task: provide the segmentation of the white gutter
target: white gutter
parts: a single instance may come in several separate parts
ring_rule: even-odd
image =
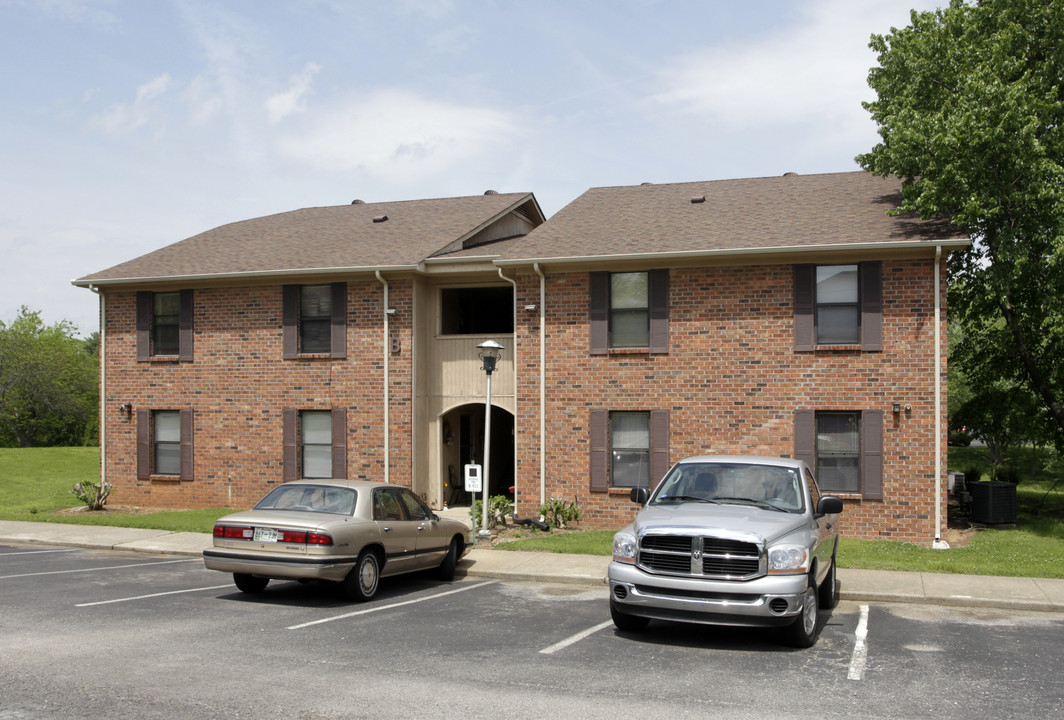
[[[540,506],[546,503],[545,494],[546,456],[545,443],[546,439],[545,404],[545,376],[545,276],[540,267],[539,263],[534,263],[533,268],[540,279],[539,326],[540,341],[539,346],[540,357],[539,366],[539,402],[540,406],[539,419],[539,431],[540,441],[539,445],[540,467]]]
[[[847,243],[747,248],[727,248],[704,250],[653,252],[531,258],[507,259],[498,259],[493,262],[499,266],[518,266],[533,263],[590,263],[630,261],[660,262],[664,260],[713,258],[718,257],[737,257],[808,253],[903,250],[926,249],[933,244],[927,241]],[[967,248],[972,242],[968,239],[959,238],[935,242],[934,247]]]
[[[375,272],[379,279],[381,271],[396,271],[417,272],[421,270],[420,264],[407,264],[407,265],[304,268],[296,268],[256,271],[244,271],[190,274],[166,276],[147,276],[124,278],[99,278],[86,282],[75,280],[70,284],[79,287],[86,287],[110,285],[153,284],[168,283],[211,282],[223,280],[264,278],[265,279],[298,276],[341,275]]]
[[[942,518],[941,513],[942,473],[941,458],[941,412],[942,408],[941,385],[941,368],[942,364],[941,341],[941,305],[940,270],[942,251],[942,245],[936,245],[934,273],[934,396],[935,472],[935,538],[931,546],[936,549],[949,549],[949,545],[941,537]]]
[[[384,379],[383,398],[384,450],[384,482],[390,483],[390,421],[389,408],[390,404],[389,387],[389,356],[390,352],[389,343],[389,284],[382,276],[380,270],[376,270],[375,276],[383,285],[383,372]]]

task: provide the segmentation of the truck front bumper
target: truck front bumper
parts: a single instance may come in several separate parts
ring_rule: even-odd
[[[652,575],[626,563],[611,562],[608,572],[611,602],[625,614],[656,619],[723,625],[748,626],[783,626],[791,624],[802,613],[808,580],[807,574],[766,576],[747,581],[731,581]]]

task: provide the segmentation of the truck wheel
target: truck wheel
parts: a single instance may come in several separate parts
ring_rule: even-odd
[[[803,610],[797,617],[792,625],[787,628],[787,641],[791,646],[799,648],[810,648],[816,643],[819,627],[818,616],[819,606],[818,602],[819,596],[814,577],[810,576],[803,598]]]
[[[833,609],[837,606],[839,599],[838,586],[836,570],[836,560],[833,555],[828,574],[819,589],[819,604],[822,609],[828,610]]]
[[[637,632],[644,630],[649,623],[649,619],[644,617],[628,614],[619,609],[615,602],[611,598],[610,605],[611,617],[616,627],[622,631]]]

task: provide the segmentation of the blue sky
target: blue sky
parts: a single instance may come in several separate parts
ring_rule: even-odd
[[[10,322],[22,304],[41,312],[46,323],[67,319],[84,335],[98,329],[98,301],[90,291],[70,286],[70,281],[228,222],[304,207],[479,194],[486,190],[534,192],[548,217],[591,187],[857,170],[852,157],[874,146],[878,135],[860,102],[873,98],[865,80],[874,58],[868,36],[908,24],[910,8],[931,9],[940,3],[911,0],[536,0],[397,0],[374,2],[330,0],[0,0],[0,290],[0,321]]]

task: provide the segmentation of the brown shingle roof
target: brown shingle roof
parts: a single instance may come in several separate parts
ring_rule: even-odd
[[[413,266],[456,240],[464,239],[498,218],[522,206],[535,223],[543,220],[532,193],[512,193],[436,199],[309,208],[227,224],[173,244],[111,268],[80,278],[73,283],[82,286],[141,281],[164,281],[169,279],[267,275],[271,274]],[[387,221],[373,221],[386,215]]]
[[[777,177],[668,184],[594,188],[583,194],[534,231],[499,248],[499,264],[568,259],[577,260],[633,255],[767,252],[833,246],[966,240],[965,233],[943,221],[922,221],[910,216],[893,217],[887,214],[900,203],[901,180],[878,177],[864,171],[801,176],[793,174]],[[704,196],[704,202],[691,202]]]

